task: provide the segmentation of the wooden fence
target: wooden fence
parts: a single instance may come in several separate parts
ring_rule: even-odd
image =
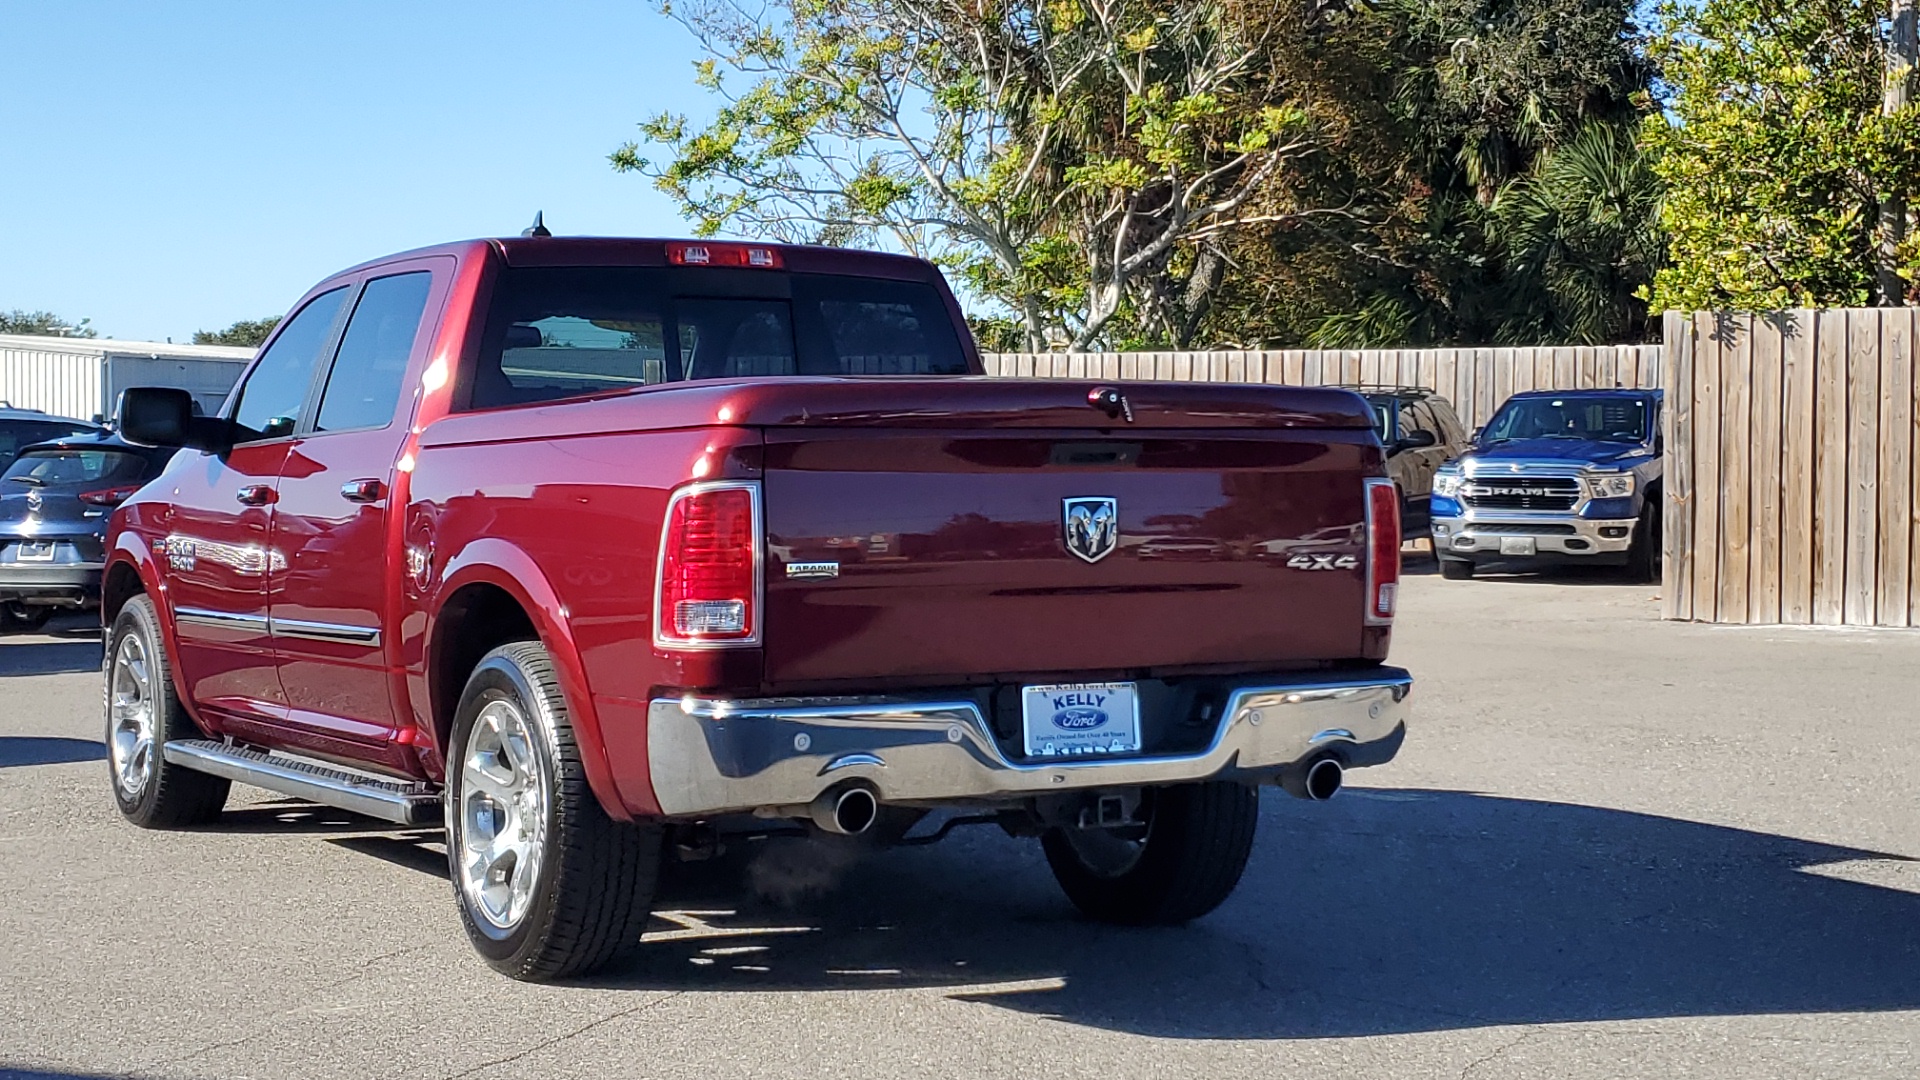
[[[1667,381],[1663,605],[1668,618],[1728,623],[1920,626],[1920,500],[1920,455],[1916,455],[1916,423],[1920,421],[1920,379],[1915,376],[1920,317],[1913,309],[1847,309],[1759,314],[1666,315],[1669,368]]]
[[[985,358],[988,373],[1005,376],[1119,380],[1215,381],[1305,385],[1359,385],[1416,386],[1432,389],[1449,399],[1469,429],[1481,426],[1510,394],[1524,390],[1661,386],[1661,345],[1638,346],[1422,349],[1394,350],[1297,350],[1212,352],[988,354]]]

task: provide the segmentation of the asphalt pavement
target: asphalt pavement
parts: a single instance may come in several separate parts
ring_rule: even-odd
[[[1394,659],[1417,673],[1416,721],[1399,762],[1349,776],[1350,787],[1326,805],[1266,792],[1254,860],[1239,892],[1214,915],[1182,929],[1124,931],[1081,922],[1052,883],[1035,844],[972,828],[932,847],[876,853],[774,840],[676,871],[637,961],[584,985],[525,986],[492,974],[468,949],[452,905],[439,838],[239,789],[219,827],[191,833],[146,833],[119,820],[108,791],[99,719],[99,641],[82,620],[0,645],[0,1077],[842,1077],[1365,1077],[1518,1077],[1909,1078],[1920,1066],[1920,633],[1719,628],[1659,622],[1656,590],[1605,577],[1444,580],[1419,573],[1406,583]]]

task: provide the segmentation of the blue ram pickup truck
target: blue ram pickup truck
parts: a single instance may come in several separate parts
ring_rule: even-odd
[[[1511,397],[1477,434],[1470,451],[1441,467],[1435,474],[1431,507],[1433,545],[1444,578],[1470,579],[1479,567],[1497,562],[1512,570],[1551,565],[1624,565],[1637,580],[1650,581],[1658,577],[1661,540],[1662,442],[1660,432],[1661,391],[1641,389],[1524,392]]]

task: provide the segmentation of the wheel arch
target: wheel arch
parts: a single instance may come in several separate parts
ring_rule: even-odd
[[[469,673],[480,658],[497,646],[515,640],[538,640],[553,662],[591,788],[607,814],[617,820],[632,820],[613,778],[585,670],[565,609],[548,579],[531,557],[507,540],[484,537],[466,546],[447,566],[429,622],[424,660],[428,709],[435,746],[444,757],[453,720]]]
[[[171,619],[165,579],[145,538],[139,532],[124,530],[113,536],[102,575],[101,616],[103,644],[110,647],[111,628],[126,604],[139,595],[150,596],[156,612],[161,640],[176,695],[191,720],[203,731],[210,730],[188,690],[180,662],[180,650],[175,628]]]

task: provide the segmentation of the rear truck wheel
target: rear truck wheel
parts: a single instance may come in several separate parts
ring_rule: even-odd
[[[1470,580],[1475,576],[1476,566],[1472,561],[1441,556],[1438,560],[1441,575],[1444,579],[1453,580]]]
[[[469,678],[453,722],[447,769],[446,811],[450,873],[463,924],[476,949],[494,969],[522,981],[546,981],[583,975],[607,965],[636,944],[647,918],[661,867],[664,834],[661,826],[620,823],[607,816],[589,786],[565,702],[546,649],[536,642],[514,642],[483,656]]]
[[[1052,829],[1043,836],[1043,850],[1057,881],[1076,908],[1093,920],[1128,925],[1176,925],[1201,917],[1224,902],[1240,881],[1250,854],[1258,817],[1259,789],[1238,783],[1217,781],[1151,789],[1141,805],[1146,825],[1120,829]]]
[[[107,746],[113,793],[120,812],[137,826],[156,829],[179,828],[209,823],[218,817],[229,795],[230,781],[168,762],[161,751],[168,741],[203,738],[177,696],[160,636],[158,616],[149,597],[140,594],[128,601],[118,614],[108,638],[104,680]]]
[[[1661,575],[1661,543],[1660,530],[1657,519],[1657,506],[1649,505],[1642,513],[1636,524],[1631,537],[1627,561],[1627,575],[1632,581],[1640,583],[1659,582]]]

